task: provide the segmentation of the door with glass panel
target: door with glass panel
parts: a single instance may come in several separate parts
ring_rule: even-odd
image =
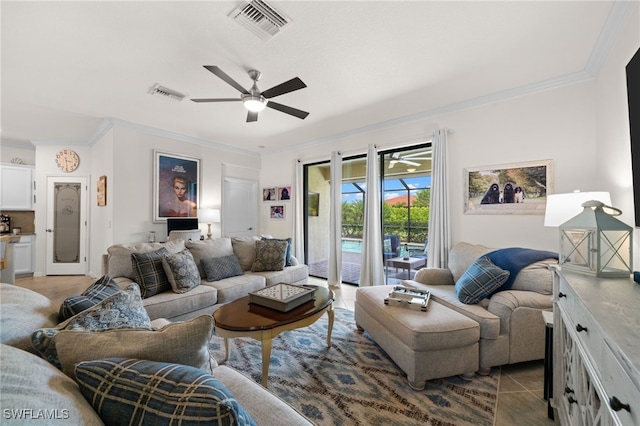
[[[47,182],[47,187],[46,268],[46,275],[84,275],[87,271],[86,236],[87,224],[87,202],[88,192],[87,179],[83,177],[48,177]]]

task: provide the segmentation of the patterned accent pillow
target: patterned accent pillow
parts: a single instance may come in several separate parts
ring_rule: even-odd
[[[287,247],[285,255],[285,266],[292,266],[291,260],[292,244],[292,238],[280,239],[278,239],[263,237],[262,240],[269,240],[286,241],[287,243]]]
[[[238,258],[234,255],[227,256],[210,258],[201,260],[201,264],[206,274],[206,278],[208,282],[217,281],[226,278],[245,274],[239,262]]]
[[[212,375],[190,366],[144,360],[117,358],[107,358],[101,360],[81,362],[75,367],[75,377],[86,400],[90,402],[102,420],[107,425],[140,424],[160,425],[179,424],[184,426],[209,424],[224,425],[255,425],[254,421],[225,386]]]
[[[147,298],[159,293],[166,291],[171,290],[171,285],[163,268],[162,259],[169,252],[164,248],[148,253],[132,253],[131,257],[133,268],[137,276],[136,281],[140,286],[142,298]]]
[[[287,246],[287,242],[283,240],[260,240],[256,242],[256,256],[251,270],[252,272],[271,271],[280,271],[284,269],[285,263],[285,258]]]
[[[128,287],[105,299],[93,307],[80,313],[54,328],[37,329],[31,336],[31,344],[41,356],[55,366],[61,368],[55,345],[55,336],[61,330],[77,330],[98,331],[121,328],[136,328],[151,329],[151,321],[143,305],[138,285],[132,282]]]
[[[120,291],[120,286],[107,275],[105,275],[88,287],[80,296],[72,296],[66,299],[61,305],[59,311],[59,321],[62,322],[83,311],[94,306],[101,301],[110,296]]]
[[[200,285],[200,274],[190,250],[186,249],[182,251],[174,254],[168,254],[162,258],[162,264],[172,289],[176,293],[185,293]]]
[[[504,270],[492,263],[488,257],[482,256],[473,263],[465,272],[455,284],[455,289],[460,301],[466,304],[476,304],[486,297],[490,295],[498,288],[504,284],[510,275],[509,271]]]

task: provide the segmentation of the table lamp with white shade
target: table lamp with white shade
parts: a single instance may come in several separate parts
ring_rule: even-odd
[[[198,217],[200,222],[208,224],[207,239],[211,239],[212,235],[211,228],[212,223],[216,223],[220,222],[220,210],[213,208],[202,208],[198,210]]]

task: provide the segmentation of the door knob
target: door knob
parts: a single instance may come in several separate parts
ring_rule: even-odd
[[[53,232],[53,229],[48,228],[47,227],[46,232]]]

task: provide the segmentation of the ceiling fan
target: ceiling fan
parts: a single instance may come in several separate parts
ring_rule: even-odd
[[[400,155],[398,152],[394,152],[390,161],[389,162],[389,169],[394,168],[395,164],[400,163],[416,167],[422,165],[414,160],[429,160],[432,158],[429,156],[424,156],[432,153],[429,151],[425,151],[423,152],[413,153],[404,155]]]
[[[249,76],[253,81],[253,85],[250,90],[246,90],[238,83],[216,66],[205,65],[204,67],[212,73],[233,87],[241,93],[240,98],[214,98],[190,99],[194,102],[202,103],[207,102],[231,102],[242,101],[244,106],[248,111],[247,122],[254,122],[258,120],[258,113],[268,107],[305,120],[309,113],[295,108],[274,102],[271,98],[307,87],[305,83],[297,77],[266,90],[262,92],[257,88],[257,83],[261,76],[260,72],[256,70],[252,70],[248,71]]]

